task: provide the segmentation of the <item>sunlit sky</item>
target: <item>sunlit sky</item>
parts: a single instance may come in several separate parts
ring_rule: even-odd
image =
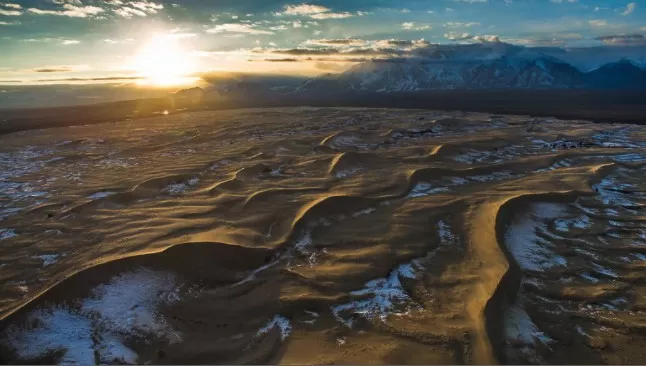
[[[646,5],[636,1],[600,0],[314,0],[305,3],[276,0],[220,0],[214,1],[180,0],[9,0],[0,4],[0,83],[11,84],[58,80],[62,82],[95,82],[144,78],[160,84],[173,84],[208,71],[266,72],[308,75],[341,70],[354,62],[433,44],[490,42],[504,42],[532,47],[558,47],[568,49],[598,47],[607,53],[646,48]]]

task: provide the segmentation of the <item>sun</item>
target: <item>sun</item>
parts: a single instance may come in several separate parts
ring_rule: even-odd
[[[164,86],[183,85],[193,83],[198,79],[192,75],[196,72],[196,64],[191,52],[180,43],[180,39],[171,35],[156,35],[138,51],[133,59],[131,67],[136,71],[139,76],[143,77],[142,84],[157,86]]]

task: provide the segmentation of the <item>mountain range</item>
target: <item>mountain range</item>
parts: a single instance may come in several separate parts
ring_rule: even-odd
[[[342,73],[326,74],[296,83],[294,77],[285,82],[273,77],[268,82],[259,79],[237,78],[212,82],[214,90],[234,94],[257,93],[261,90],[274,94],[300,94],[323,95],[341,92],[405,92],[429,90],[518,89],[592,89],[641,90],[646,89],[646,65],[629,59],[621,59],[615,62],[607,63],[590,70],[583,69],[563,60],[567,55],[565,50],[558,48],[530,48],[499,42],[489,42],[469,45],[432,45],[409,51],[405,57],[372,60],[359,63]]]
[[[584,72],[567,63],[552,57],[544,56],[532,59],[518,58],[504,56],[493,60],[464,60],[428,61],[406,60],[385,62],[379,61],[370,61],[359,64],[340,74],[328,74],[308,80],[295,90],[299,93],[321,93],[336,90],[363,92],[401,92],[425,90],[468,89],[629,89],[646,89],[646,69],[629,60],[624,60],[604,65],[594,70]]]

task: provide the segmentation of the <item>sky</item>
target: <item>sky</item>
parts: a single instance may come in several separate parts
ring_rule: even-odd
[[[0,84],[75,83],[139,80],[161,85],[188,82],[195,76],[207,72],[248,72],[308,75],[342,71],[357,62],[431,46],[436,44],[502,42],[529,47],[556,47],[570,51],[586,60],[589,52],[617,57],[624,55],[646,55],[646,2],[620,0],[314,0],[303,2],[275,0],[7,0],[0,2]]]

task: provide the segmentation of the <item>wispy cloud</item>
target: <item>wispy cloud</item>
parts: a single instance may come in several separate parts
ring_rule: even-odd
[[[608,26],[608,22],[606,20],[600,19],[592,19],[594,20],[589,20],[588,22],[591,26],[598,27],[603,27]]]
[[[106,43],[111,44],[122,44],[131,42],[134,40],[131,38],[127,38],[129,39],[106,39],[102,40]]]
[[[28,38],[26,39],[22,39],[23,42],[34,43],[51,43],[53,42],[58,43],[64,45],[72,45],[82,43],[78,40],[62,38]]]
[[[487,42],[500,42],[499,36],[495,35],[474,35],[467,33],[458,33],[450,32],[443,34],[445,38],[452,41],[464,41]]]
[[[405,22],[401,24],[401,28],[405,30],[428,30],[432,29],[432,26],[427,24],[420,25],[415,23],[416,22]]]
[[[230,23],[226,24],[217,25],[211,29],[207,29],[206,32],[211,33],[234,33],[243,34],[266,35],[270,35],[275,33],[269,30],[257,29],[253,25],[244,23]]]
[[[12,3],[0,3],[0,6],[13,9],[22,9],[22,6],[20,4]]]
[[[52,73],[67,72],[71,72],[86,71],[92,69],[87,65],[58,65],[54,66],[48,66],[38,67],[31,70],[32,72],[41,73]]]
[[[310,17],[314,19],[341,19],[348,18],[354,16],[354,14],[347,12],[342,12],[338,13],[334,12],[327,12],[325,13],[320,13],[311,15]]]
[[[99,7],[93,6],[80,6],[69,4],[63,4],[64,10],[46,10],[35,8],[28,8],[27,11],[33,14],[42,15],[51,15],[72,17],[83,18],[90,16],[96,15],[100,13],[104,12],[104,9]]]
[[[632,2],[628,4],[627,5],[621,13],[622,16],[627,16],[633,13],[636,8],[636,3],[634,2]]]
[[[315,39],[313,40],[308,40],[304,43],[307,44],[325,46],[361,46],[366,44],[366,41],[361,39]]]
[[[22,15],[22,12],[19,10],[12,10],[0,9],[0,15],[9,16],[18,16]]]
[[[280,15],[310,15],[323,13],[331,11],[331,9],[323,6],[318,5],[304,4],[297,5],[286,5],[284,12],[275,14]]]
[[[115,6],[119,7],[113,10],[116,15],[126,18],[130,18],[135,16],[140,17],[145,17],[149,15],[157,13],[164,8],[163,4],[153,2],[145,0],[141,1],[133,1],[125,2],[121,0],[110,0],[105,3]]]
[[[444,27],[453,28],[467,28],[480,25],[482,24],[479,22],[448,22],[443,24]]]
[[[367,14],[363,12],[358,12],[355,14],[348,12],[332,12],[332,9],[325,7],[325,6],[308,4],[302,3],[304,4],[292,5],[286,5],[283,12],[273,13],[277,16],[307,16],[316,19],[339,19],[348,18],[356,15],[361,16]]]

